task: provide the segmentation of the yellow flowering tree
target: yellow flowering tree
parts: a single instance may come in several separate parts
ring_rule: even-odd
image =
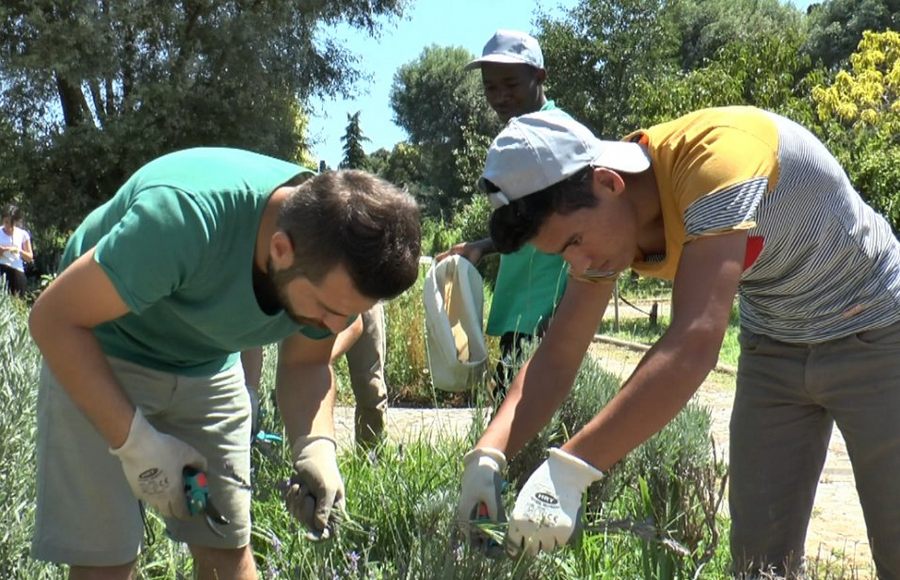
[[[868,127],[889,135],[900,135],[900,33],[893,31],[876,32],[865,31],[857,51],[850,57],[851,71],[839,70],[831,86],[815,86],[812,93],[820,120],[826,121],[832,118],[845,125]]]
[[[813,87],[811,95],[820,121],[826,128],[828,145],[841,161],[860,193],[890,220],[896,229],[900,230],[900,192],[896,189],[900,180],[900,33],[891,30],[882,32],[865,31],[856,52],[850,57],[851,70],[838,70],[830,85],[820,84]]]

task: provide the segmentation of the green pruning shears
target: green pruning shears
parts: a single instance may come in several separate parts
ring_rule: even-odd
[[[221,537],[225,537],[213,524],[226,525],[231,522],[217,510],[209,497],[207,478],[205,473],[191,466],[184,466],[183,473],[184,491],[189,513],[193,516],[203,514],[208,525],[213,532]]]
[[[488,507],[484,502],[480,502],[476,507],[474,511],[474,521],[479,529],[474,532],[475,545],[489,557],[494,558],[499,557],[504,552],[501,544],[495,536],[496,532],[488,529],[491,523]]]

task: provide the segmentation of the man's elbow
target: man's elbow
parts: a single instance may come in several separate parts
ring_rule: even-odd
[[[704,376],[714,369],[718,362],[719,354],[724,336],[723,331],[712,328],[695,327],[686,331],[676,338],[683,361],[687,363],[693,368],[701,372]]]
[[[43,346],[50,331],[50,317],[44,304],[38,299],[30,310],[28,318],[28,327],[30,335],[39,349],[43,350]]]

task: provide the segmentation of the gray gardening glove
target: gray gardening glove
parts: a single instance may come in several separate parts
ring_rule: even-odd
[[[315,541],[328,539],[333,535],[342,518],[344,507],[345,489],[337,464],[335,440],[327,436],[309,435],[298,437],[292,447],[294,459],[294,474],[283,493],[283,497],[288,511],[308,529],[307,538]]]
[[[189,465],[201,471],[207,470],[207,461],[195,448],[172,436],[157,431],[146,419],[138,407],[135,412],[127,439],[121,447],[109,451],[120,459],[128,483],[137,499],[156,509],[162,516],[186,519],[190,517],[184,489],[183,472],[184,467]]]

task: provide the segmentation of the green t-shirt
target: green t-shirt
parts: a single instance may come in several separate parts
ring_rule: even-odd
[[[62,269],[95,246],[94,259],[104,270],[131,313],[96,327],[94,333],[106,354],[159,370],[192,376],[210,375],[236,364],[241,350],[281,340],[298,331],[314,339],[330,335],[329,331],[297,325],[282,311],[269,316],[259,308],[252,288],[252,269],[257,233],[267,200],[275,189],[310,169],[247,151],[223,148],[196,148],[165,155],[140,168],[109,201],[91,212],[70,238],[62,259]]]
[[[531,244],[527,244],[519,251],[501,256],[499,269],[486,331],[489,336],[500,336],[511,331],[534,336],[539,326],[548,321],[559,302],[565,289],[567,280],[567,270],[565,262],[561,256],[547,254],[537,251]],[[540,110],[556,110],[555,103],[549,99]]]

